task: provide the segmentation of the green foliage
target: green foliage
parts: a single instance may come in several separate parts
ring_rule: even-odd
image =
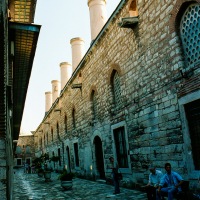
[[[41,156],[40,158],[44,161],[50,160],[49,159],[49,154],[46,153],[42,155]]]
[[[58,179],[62,181],[71,181],[75,175],[74,173],[70,172],[68,174],[67,170],[64,169],[60,175],[59,175]]]
[[[40,173],[44,173],[44,170],[42,168],[38,168],[37,172]]]
[[[60,158],[59,156],[52,156],[50,159],[50,161],[57,162],[61,159]]]

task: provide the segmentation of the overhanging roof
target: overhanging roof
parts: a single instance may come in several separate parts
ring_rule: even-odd
[[[11,21],[13,21],[23,23],[32,23],[34,22],[34,18],[36,5],[37,0],[10,0],[9,7],[9,8],[11,12]]]
[[[33,60],[35,55],[36,47],[40,30],[41,25],[25,24],[10,22],[10,40],[15,42],[14,43],[14,49],[13,72],[13,140],[14,140],[18,139],[23,112],[27,91],[28,86],[32,68]]]

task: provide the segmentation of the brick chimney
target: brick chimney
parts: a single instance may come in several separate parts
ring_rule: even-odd
[[[90,13],[90,20],[91,36],[91,40],[94,40],[99,33],[101,29],[102,29],[105,24],[107,20],[106,5],[106,0],[88,0],[88,5]]]
[[[52,85],[52,105],[59,96],[60,94],[60,82],[57,80],[53,80],[51,81]]]
[[[70,41],[72,52],[72,65],[73,71],[74,71],[83,57],[85,53],[84,44],[84,40],[82,38],[78,37],[74,38],[73,37]]]
[[[48,112],[52,105],[52,94],[49,90],[48,92],[45,92],[45,114]]]
[[[61,90],[62,90],[70,78],[72,74],[72,65],[70,63],[66,62],[62,62],[61,64],[60,62],[60,68],[61,84]]]

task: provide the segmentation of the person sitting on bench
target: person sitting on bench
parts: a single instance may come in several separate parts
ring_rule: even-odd
[[[149,179],[148,183],[145,187],[147,194],[147,196],[148,200],[156,200],[156,189],[158,188],[161,178],[163,175],[161,171],[160,170],[156,170],[156,167],[152,165],[151,166],[150,164],[149,169],[151,173],[149,175]]]
[[[181,185],[184,181],[183,179],[178,173],[171,170],[171,165],[170,163],[166,163],[165,166],[166,173],[161,179],[159,186],[157,190],[157,200],[161,200],[161,197],[167,194],[168,198],[168,200],[173,200],[173,196],[179,191],[181,191]]]

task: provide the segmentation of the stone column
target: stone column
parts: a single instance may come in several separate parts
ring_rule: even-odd
[[[72,74],[72,65],[70,63],[66,62],[62,62],[61,64],[60,62],[60,68],[61,84],[61,90],[62,90],[70,78]]]
[[[90,20],[91,36],[91,40],[94,40],[99,33],[101,29],[102,29],[105,24],[107,20],[106,5],[106,0],[88,0],[88,4],[90,13]]]
[[[78,37],[76,38],[72,38],[70,41],[72,52],[72,65],[73,71],[74,71],[80,62],[83,57],[85,52],[84,47],[84,40],[82,38]]]

